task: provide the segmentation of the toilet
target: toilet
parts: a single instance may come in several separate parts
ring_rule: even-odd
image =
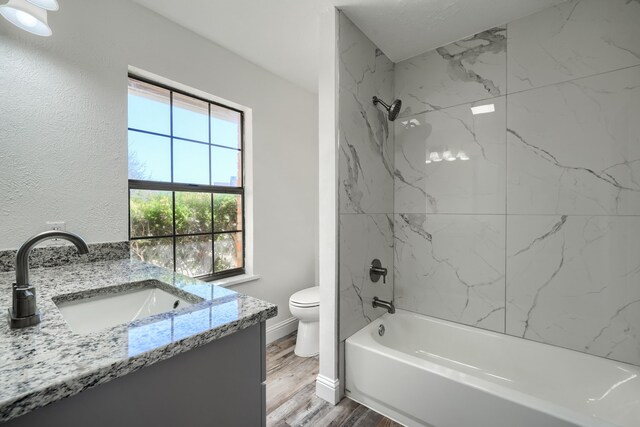
[[[299,320],[296,345],[294,351],[297,356],[304,357],[316,356],[319,352],[319,287],[315,286],[301,290],[293,294],[289,300],[289,308],[293,316]]]

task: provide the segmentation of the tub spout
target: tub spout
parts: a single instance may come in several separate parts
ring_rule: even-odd
[[[381,307],[387,309],[388,313],[392,314],[395,313],[395,307],[393,303],[393,301],[387,301],[381,300],[377,297],[374,297],[373,300],[372,305],[374,308],[377,307]]]

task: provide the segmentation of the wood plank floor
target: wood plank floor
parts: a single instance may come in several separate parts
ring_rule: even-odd
[[[294,352],[296,334],[294,333],[271,344],[267,347],[267,426],[277,427],[320,426],[385,427],[394,427],[400,425],[377,413],[347,398],[343,399],[336,407],[315,396],[315,380],[318,373],[318,357],[305,358],[297,357]]]

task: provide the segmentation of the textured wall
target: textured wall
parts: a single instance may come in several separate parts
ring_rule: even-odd
[[[391,125],[382,109],[373,105],[371,98],[375,95],[390,103],[393,96],[393,78],[394,64],[341,12],[339,18],[339,192],[340,226],[339,257],[340,307],[339,311],[340,339],[344,340],[371,321],[384,313],[383,309],[375,309],[370,305],[374,296],[390,301],[393,294],[393,218],[393,133]],[[385,285],[381,280],[375,284],[370,280],[368,268],[374,258],[378,258],[389,271]]]
[[[640,365],[640,129],[640,2],[625,0],[574,0],[396,64],[395,79],[396,94],[406,104],[395,128],[395,298],[400,308]],[[493,104],[496,112],[473,116],[470,106]],[[432,151],[441,158],[445,150],[460,156],[454,161],[429,161]]]
[[[67,19],[75,12],[71,2],[62,6],[62,11],[53,15],[50,23],[56,33],[49,39],[36,38],[3,22],[0,26],[0,95],[4,101],[0,105],[2,149],[0,153],[0,193],[4,196],[0,208],[0,249],[15,249],[31,235],[46,229],[46,221],[65,221],[69,231],[77,232],[91,242],[128,241],[127,222],[126,66],[122,41],[116,40],[114,46],[107,46],[108,41],[90,33],[85,35],[78,25]]]
[[[0,142],[0,192],[4,197],[0,207],[0,249],[14,249],[33,233],[42,230],[48,220],[66,220],[67,230],[77,232],[91,242],[123,241],[128,239],[127,150],[127,70],[131,65],[180,83],[252,108],[253,130],[254,271],[262,276],[262,280],[234,287],[239,291],[279,304],[279,315],[271,324],[290,318],[287,298],[296,291],[315,284],[315,262],[317,251],[317,97],[128,0],[98,1],[64,0],[59,11],[49,15],[53,36],[47,39],[37,38],[2,21],[0,25]]]

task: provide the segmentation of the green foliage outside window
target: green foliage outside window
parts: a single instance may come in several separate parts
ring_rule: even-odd
[[[235,268],[242,265],[242,241],[240,233],[211,234],[213,232],[232,232],[242,228],[240,198],[234,194],[216,194],[189,192],[175,192],[175,229],[177,235],[185,234],[208,233],[200,236],[176,237],[176,271],[192,276],[204,275]],[[162,191],[132,190],[130,198],[131,237],[148,237],[171,236],[173,232],[173,201],[172,192]],[[132,241],[132,250],[139,259],[166,267],[172,268],[172,238],[166,239],[145,239]],[[212,220],[212,199],[213,201],[213,230],[211,230]],[[215,251],[212,251],[212,237],[214,241]]]

